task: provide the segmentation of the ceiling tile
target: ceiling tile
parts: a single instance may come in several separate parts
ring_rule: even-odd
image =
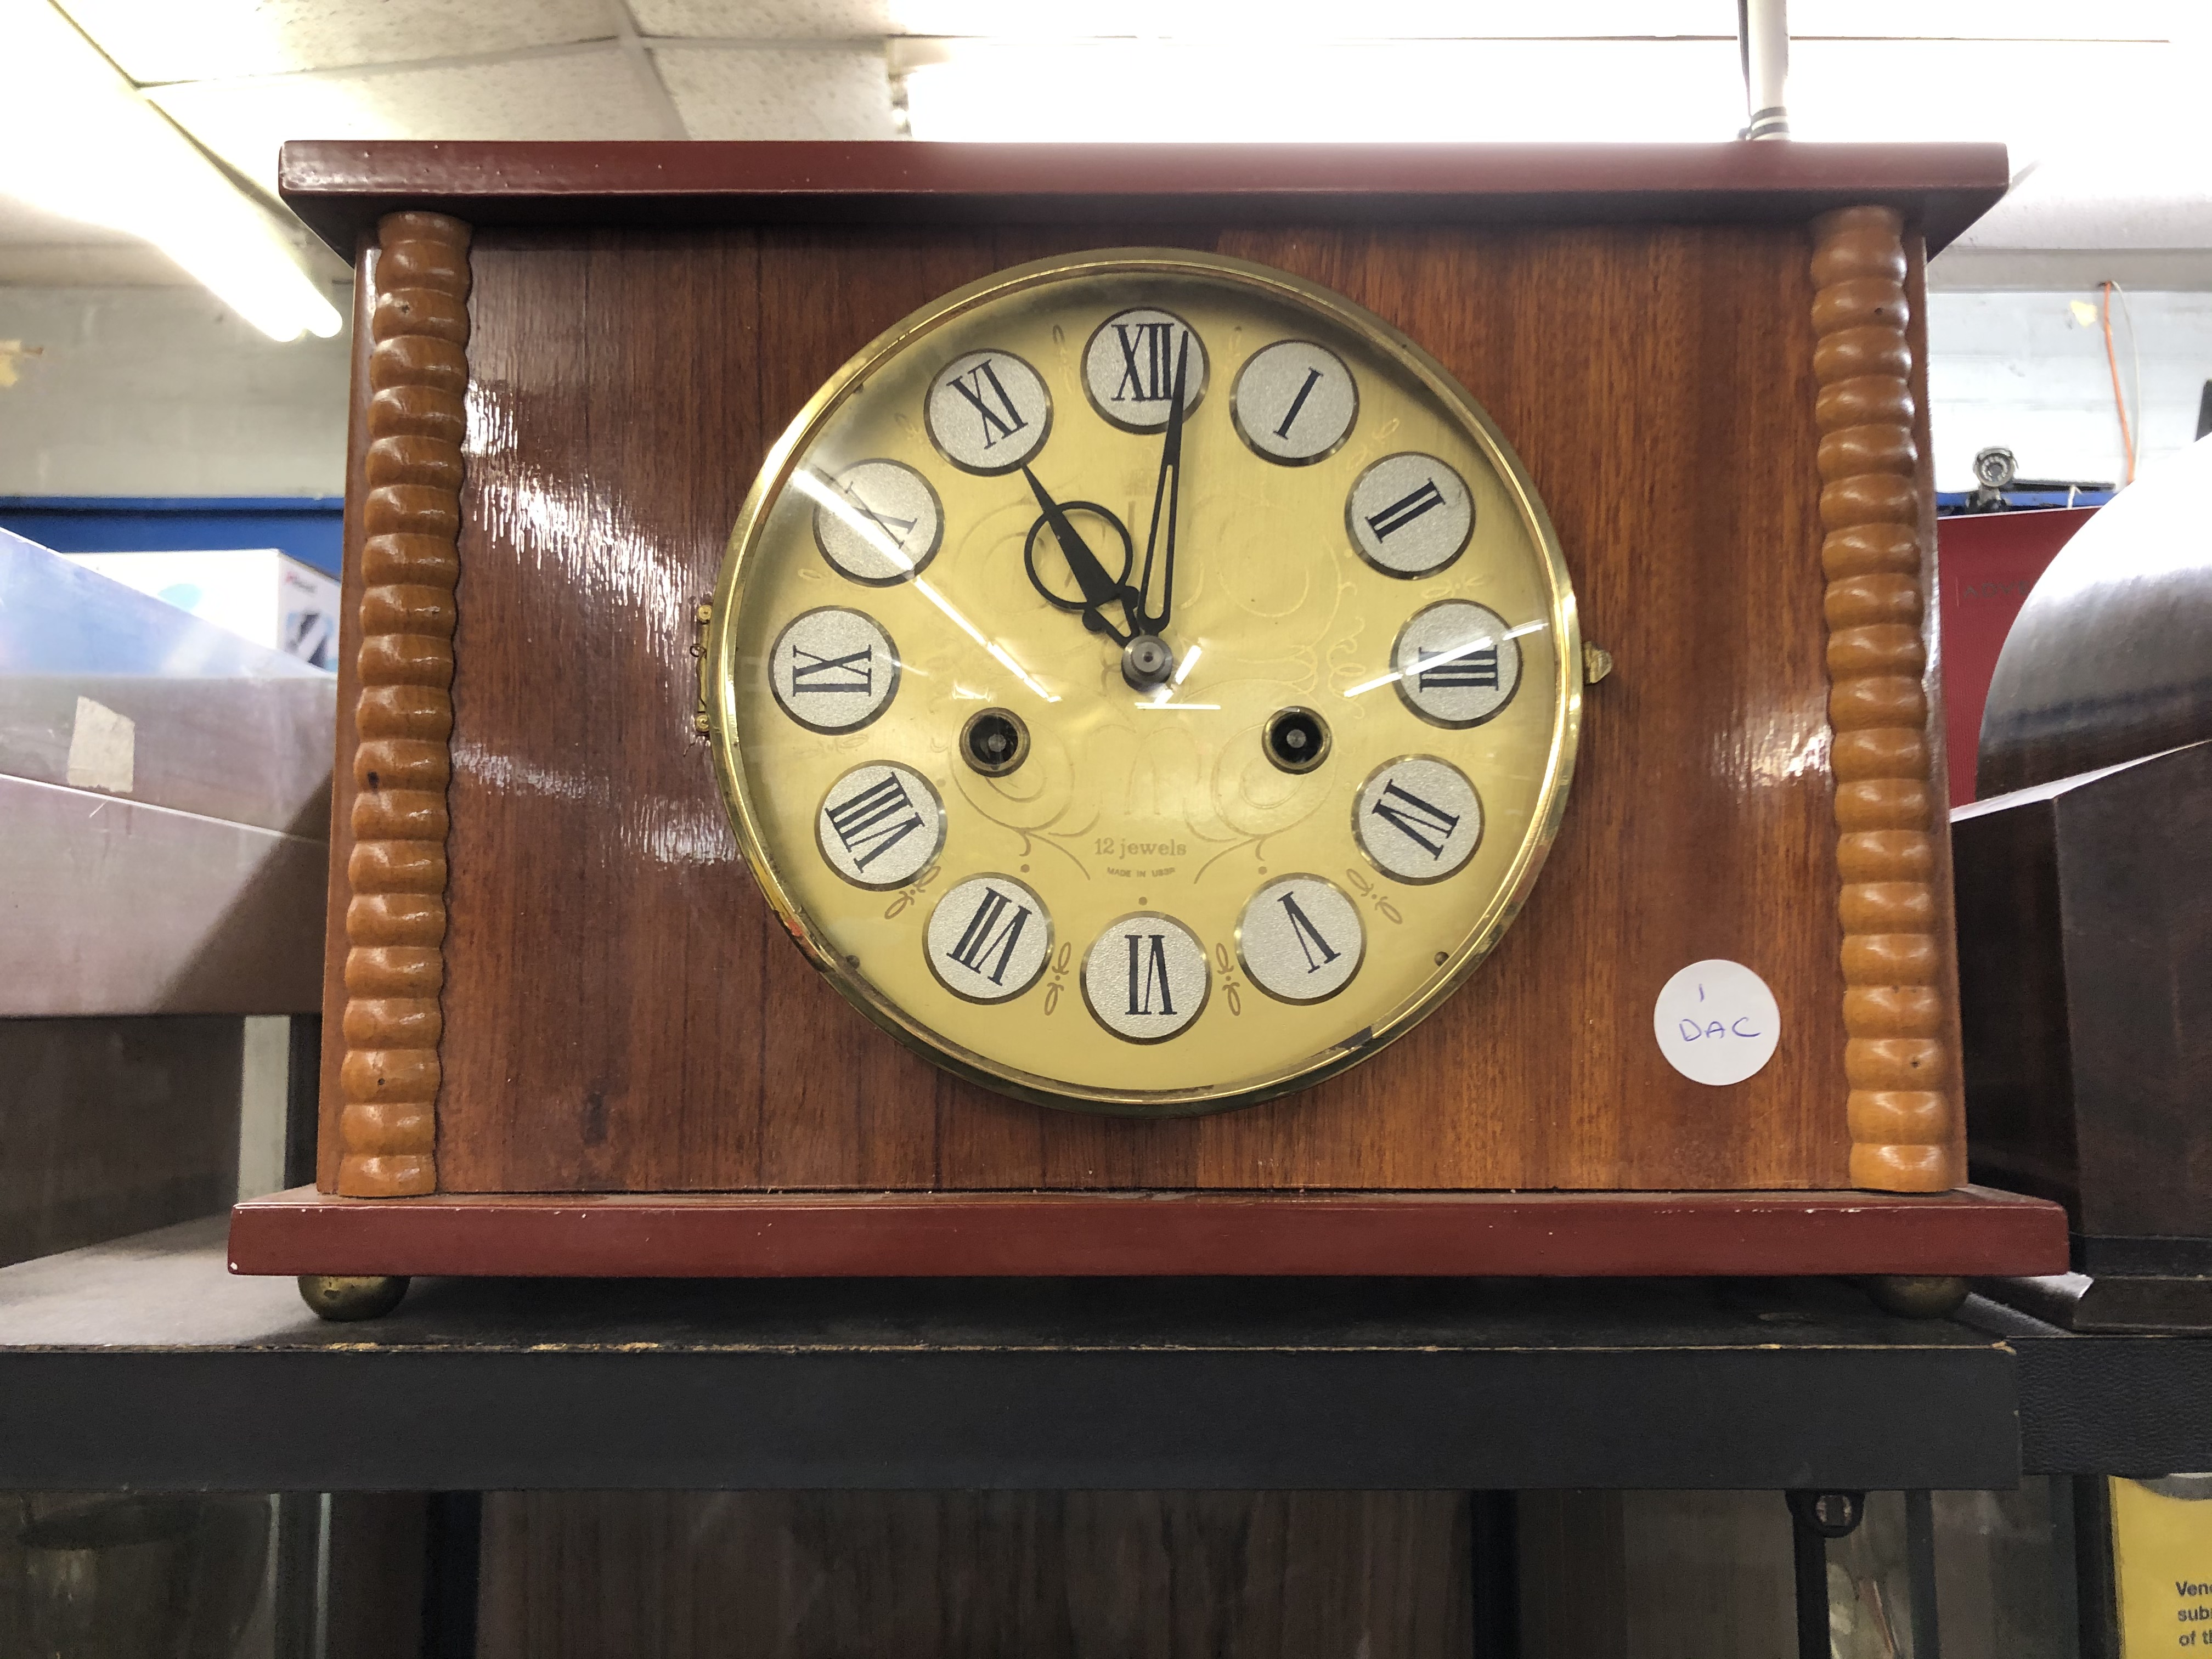
[[[613,37],[617,30],[616,0],[59,0],[63,9],[125,72],[140,83],[229,77],[496,52]]]
[[[806,47],[658,47],[653,55],[691,137],[702,139],[881,139],[896,137],[884,52],[873,46],[830,46]]]
[[[1522,0],[1371,0],[1352,10],[1335,0],[1057,0],[1043,8],[1034,0],[630,0],[639,29],[651,35],[744,39],[833,37],[884,33],[1067,39],[1159,35],[1271,40],[1415,38],[1734,36],[1736,17],[1726,0],[1559,0],[1533,8]],[[2013,0],[1994,8],[1984,0],[1793,0],[1789,20],[1796,35],[2072,39],[2167,38],[2203,0],[2131,0],[2124,7],[2085,8],[2076,0]]]
[[[647,36],[748,40],[806,39],[832,40],[899,32],[896,0],[629,0],[637,28]]]
[[[612,46],[469,65],[246,81],[197,82],[153,89],[149,95],[192,136],[238,170],[273,191],[279,145],[295,138],[402,138],[455,140],[649,139],[668,136],[664,106],[641,64]]]

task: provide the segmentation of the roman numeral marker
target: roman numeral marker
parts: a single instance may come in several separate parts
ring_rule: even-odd
[[[1293,893],[1286,891],[1280,896],[1280,900],[1309,964],[1309,973],[1316,972],[1339,957],[1341,953],[1333,947],[1297,902]],[[1316,946],[1321,953],[1317,959],[1315,953]]]
[[[1370,811],[1425,849],[1433,860],[1439,858],[1461,819],[1394,782],[1389,784]]]
[[[872,647],[865,647],[855,652],[839,656],[824,656],[793,643],[792,690],[794,696],[805,693],[872,693]]]
[[[1500,684],[1499,653],[1495,643],[1475,648],[1459,647],[1443,652],[1431,652],[1424,647],[1419,648],[1418,684],[1422,690],[1463,688],[1498,689]]]
[[[957,943],[949,953],[952,960],[1000,985],[1017,944],[1031,911],[994,887],[988,888]],[[995,966],[987,971],[983,961],[995,951],[998,954]]]
[[[993,363],[988,360],[954,379],[951,386],[973,408],[981,420],[984,449],[1029,424],[999,379]]]
[[[887,776],[840,805],[826,810],[832,826],[860,870],[865,871],[870,864],[925,824],[900,779],[895,775]]]
[[[1274,429],[1273,435],[1281,440],[1287,440],[1290,429],[1322,375],[1318,368],[1309,368],[1306,379],[1293,398],[1280,424]]]
[[[1429,511],[1444,504],[1443,498],[1431,477],[1416,489],[1369,517],[1367,521],[1378,538],[1387,538],[1405,527]]]
[[[1133,387],[1135,402],[1166,401],[1172,394],[1173,362],[1170,349],[1173,325],[1164,321],[1135,325],[1115,324],[1115,332],[1123,361],[1122,377],[1111,401],[1130,401]]]
[[[897,518],[878,511],[870,506],[849,488],[843,488],[842,492],[863,515],[880,527],[889,535],[895,544],[902,548],[919,520]]]
[[[1176,1013],[1172,1001],[1164,933],[1128,934],[1128,1015],[1171,1017]],[[1156,1011],[1151,1005],[1155,987],[1159,993],[1159,1006]],[[1142,948],[1149,939],[1149,953]]]

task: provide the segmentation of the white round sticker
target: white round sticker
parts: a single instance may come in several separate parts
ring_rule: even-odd
[[[1757,973],[1740,963],[1724,959],[1709,959],[1691,964],[1675,974],[1660,992],[1654,1008],[1654,1035],[1663,1054],[1676,1071],[1696,1082],[1716,1086],[1741,1083],[1762,1069],[1775,1053],[1779,1036],[1779,1008],[1769,987]]]

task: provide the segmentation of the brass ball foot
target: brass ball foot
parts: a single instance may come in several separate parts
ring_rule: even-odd
[[[1960,1306],[1968,1293],[1969,1283],[1965,1277],[1948,1275],[1875,1275],[1863,1279],[1863,1287],[1873,1301],[1884,1310],[1904,1317],[1929,1319],[1948,1316]]]
[[[303,1274],[298,1277],[299,1293],[309,1309],[323,1320],[339,1322],[380,1318],[397,1307],[408,1291],[410,1280],[405,1276],[361,1276]]]

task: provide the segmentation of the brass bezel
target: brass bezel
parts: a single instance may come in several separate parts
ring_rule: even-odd
[[[708,649],[707,725],[715,769],[741,849],[771,907],[799,947],[849,1002],[896,1039],[968,1081],[1036,1104],[1076,1110],[1148,1116],[1194,1115],[1248,1107],[1316,1084],[1354,1065],[1412,1030],[1455,992],[1489,954],[1524,904],[1560,828],[1577,750],[1583,698],[1583,648],[1576,599],[1554,528],[1519,457],[1484,410],[1435,359],[1395,327],[1342,296],[1285,271],[1224,256],[1166,248],[1105,249],[1032,262],[999,271],[933,301],[867,343],[817,391],[770,448],[742,506],[716,585]],[[1317,312],[1400,364],[1465,424],[1510,496],[1543,563],[1554,647],[1554,723],[1536,811],[1507,875],[1439,978],[1360,1039],[1299,1058],[1273,1074],[1237,1089],[1139,1091],[1081,1089],[1008,1066],[939,1036],[854,973],[796,905],[763,839],[746,791],[735,731],[734,625],[748,558],[795,464],[818,432],[884,364],[921,337],[983,305],[1036,287],[1073,278],[1147,275],[1224,282]]]

